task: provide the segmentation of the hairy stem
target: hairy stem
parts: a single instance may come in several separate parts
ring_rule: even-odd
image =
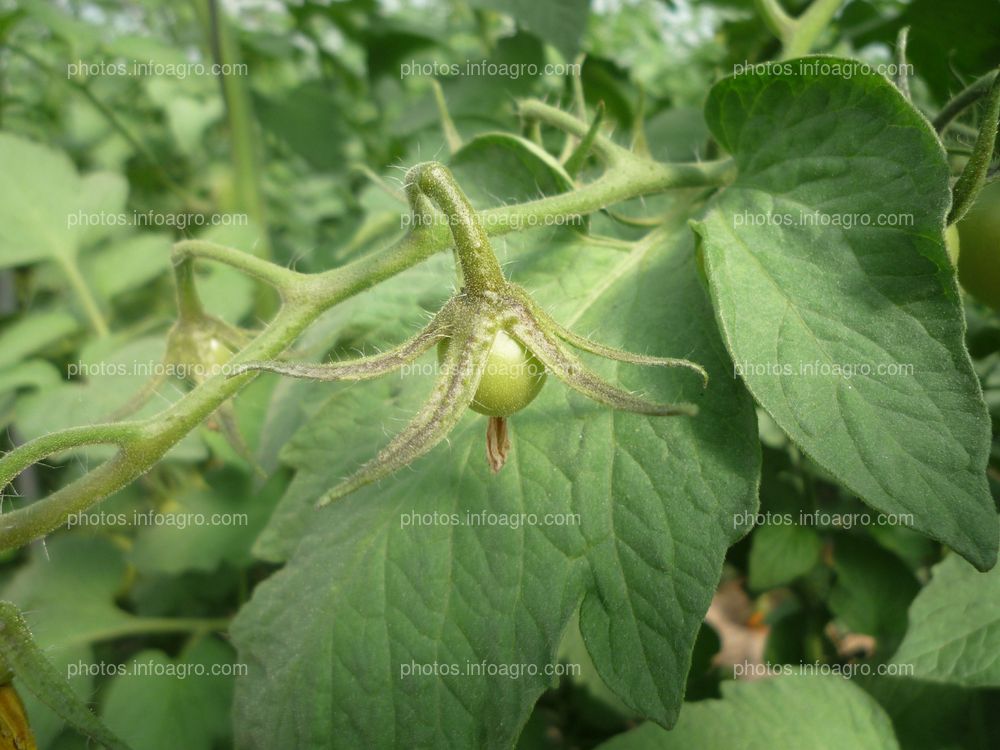
[[[186,240],[175,243],[172,256],[176,266],[188,259],[199,258],[211,260],[228,265],[269,284],[282,293],[292,288],[296,282],[305,277],[305,275],[244,252],[205,240]]]
[[[995,70],[980,77],[956,95],[945,105],[937,116],[933,119],[932,123],[938,133],[942,133],[958,116],[987,93],[990,89],[998,74]]]
[[[953,202],[948,218],[948,223],[953,224],[962,218],[971,207],[986,181],[993,155],[1000,121],[1000,74],[994,76],[988,95],[983,119],[973,152],[953,188]]]
[[[441,209],[448,221],[461,267],[463,283],[470,294],[478,295],[490,290],[498,290],[504,284],[504,277],[483,225],[468,199],[459,187],[449,169],[438,162],[426,162],[410,168],[406,178],[406,189],[414,211],[420,210],[421,204],[420,196],[426,196]],[[427,223],[426,218],[421,224]]]

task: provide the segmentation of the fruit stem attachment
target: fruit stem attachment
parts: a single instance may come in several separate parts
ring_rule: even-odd
[[[453,237],[466,293],[473,296],[480,296],[490,291],[500,291],[506,283],[501,268],[480,220],[468,199],[458,185],[449,169],[439,162],[425,162],[412,167],[406,175],[406,192],[415,215],[414,222],[418,226],[434,221],[421,210],[422,197],[428,198],[441,209],[446,218]]]

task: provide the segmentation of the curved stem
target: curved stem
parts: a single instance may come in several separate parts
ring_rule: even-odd
[[[52,455],[68,449],[82,446],[107,444],[122,445],[138,437],[140,432],[139,423],[105,424],[75,427],[38,437],[11,450],[0,459],[0,488],[6,487],[19,473],[29,466]]]
[[[216,243],[204,240],[184,240],[174,244],[173,256],[175,267],[180,265],[188,258],[199,258],[213,260],[231,266],[267,283],[283,293],[291,289],[295,283],[307,275],[302,274],[245,252]]]
[[[909,32],[910,26],[905,26],[899,30],[897,37],[896,54],[897,73],[894,81],[897,87],[908,101],[912,100],[909,84],[909,65],[907,61],[907,52]]]
[[[181,257],[174,251],[174,266],[175,290],[179,322],[196,321],[205,317],[205,311],[198,293],[195,281],[193,257],[187,256]]]
[[[995,70],[980,77],[964,89],[947,103],[933,120],[932,123],[936,131],[940,134],[964,111],[987,93],[998,74]]]
[[[755,5],[759,14],[773,34],[780,39],[784,39],[793,33],[796,21],[783,8],[778,0],[755,0]]]
[[[581,140],[586,139],[591,131],[592,125],[560,109],[536,100],[525,100],[518,103],[519,114],[525,119],[536,120],[559,129]],[[637,158],[627,149],[615,143],[609,138],[595,129],[589,147],[609,165]]]
[[[993,79],[989,92],[982,123],[972,154],[953,188],[953,202],[948,218],[948,223],[953,224],[962,218],[971,207],[987,179],[1000,123],[1000,74],[996,74]]]
[[[72,514],[84,511],[103,498],[127,485],[151,468],[170,448],[215,411],[221,403],[238,391],[253,379],[250,374],[227,379],[222,373],[209,379],[159,414],[142,423],[134,423],[128,427],[138,429],[139,436],[129,438],[116,455],[90,472],[58,490],[51,495],[30,505],[0,516],[0,550],[16,548],[58,529]],[[233,360],[266,359],[279,355],[325,307],[319,303],[289,305],[282,309],[266,330]],[[38,440],[58,441],[67,435],[95,428],[73,428]],[[339,301],[332,296],[327,306]],[[122,424],[107,427],[122,428]]]
[[[505,282],[500,266],[483,225],[468,199],[459,187],[450,170],[439,162],[425,162],[410,168],[406,178],[406,190],[412,206],[418,207],[421,193],[431,199],[444,213],[453,236],[461,267],[464,286],[470,295],[480,295],[486,292],[499,290]]]
[[[793,58],[809,54],[819,36],[829,23],[841,5],[844,0],[815,0],[805,12],[796,19],[794,29],[790,37],[786,38],[783,43],[783,58]]]
[[[793,17],[785,11],[778,0],[755,0],[755,6],[767,26],[782,43],[782,59],[786,59],[808,55],[819,36],[829,23],[844,0],[815,0],[799,17]]]

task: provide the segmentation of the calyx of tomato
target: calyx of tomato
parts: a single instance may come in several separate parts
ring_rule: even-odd
[[[377,455],[348,478],[327,492],[318,503],[320,507],[390,474],[431,450],[454,428],[469,407],[491,416],[487,431],[487,458],[495,472],[502,466],[509,449],[507,417],[529,404],[541,386],[547,371],[580,393],[615,409],[656,416],[695,415],[698,408],[688,403],[666,404],[650,401],[613,385],[594,373],[570,350],[570,346],[606,358],[640,365],[685,367],[699,374],[707,386],[708,376],[702,367],[687,360],[635,354],[600,344],[564,328],[539,307],[522,288],[506,280],[479,218],[447,167],[437,162],[425,162],[412,167],[406,175],[406,193],[414,215],[413,232],[429,231],[434,205],[444,214],[452,233],[462,284],[423,330],[401,345],[368,357],[324,364],[308,364],[267,361],[247,362],[233,368],[232,376],[250,370],[264,370],[292,376],[320,380],[365,380],[381,376],[407,365],[437,343],[440,347],[440,375],[431,395],[409,424]],[[537,363],[543,373],[533,375],[506,394],[495,393],[488,369],[499,345],[507,349],[509,342],[517,346],[525,363]]]

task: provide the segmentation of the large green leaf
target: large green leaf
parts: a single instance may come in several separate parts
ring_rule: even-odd
[[[483,453],[484,420],[470,414],[441,447],[412,467],[319,513],[310,507],[320,493],[374,452],[406,415],[400,406],[430,386],[427,378],[411,376],[343,389],[298,432],[284,456],[299,472],[282,506],[277,531],[288,550],[303,536],[286,568],[261,585],[234,623],[232,635],[251,674],[236,685],[237,743],[245,747],[507,747],[515,740],[538,695],[552,682],[542,671],[554,660],[563,632],[578,605],[583,637],[604,680],[630,707],[667,725],[676,717],[696,635],[719,577],[726,547],[746,529],[733,523],[734,514],[755,510],[759,462],[754,415],[711,322],[708,301],[696,275],[691,238],[681,229],[625,253],[558,241],[510,266],[559,319],[604,341],[648,353],[687,356],[705,364],[714,378],[706,394],[689,374],[599,365],[608,376],[663,399],[696,399],[702,412],[693,419],[653,419],[609,411],[552,381],[532,406],[512,420],[514,448],[505,470],[491,477]],[[579,513],[578,523],[555,525],[512,523],[520,514]],[[519,678],[467,672],[484,661],[489,669],[538,669]],[[504,513],[508,524],[469,524],[467,513]],[[536,285],[532,267],[549,282]]]
[[[901,644],[892,661],[913,669],[913,676],[931,681],[974,687],[1000,687],[1000,568],[982,574],[953,554],[934,568],[931,581],[914,599],[909,612],[910,626]]]
[[[734,362],[752,393],[788,435],[819,463],[875,509],[912,516],[912,527],[948,544],[983,570],[993,566],[997,554],[998,524],[984,474],[991,432],[982,396],[963,343],[964,325],[955,278],[943,247],[943,220],[948,207],[948,170],[943,151],[929,125],[886,79],[834,58],[806,58],[814,64],[842,67],[843,76],[801,69],[805,61],[790,61],[785,68],[727,78],[713,88],[705,112],[713,133],[739,164],[739,178],[716,197],[697,229],[704,241],[705,263],[717,316]]]
[[[722,699],[686,704],[675,730],[668,732],[653,724],[645,724],[600,746],[600,750],[682,750],[736,748],[740,750],[837,750],[844,748],[864,748],[868,750],[893,750],[899,747],[888,716],[872,698],[859,688],[839,677],[790,675],[754,682],[730,682],[722,684]]]

